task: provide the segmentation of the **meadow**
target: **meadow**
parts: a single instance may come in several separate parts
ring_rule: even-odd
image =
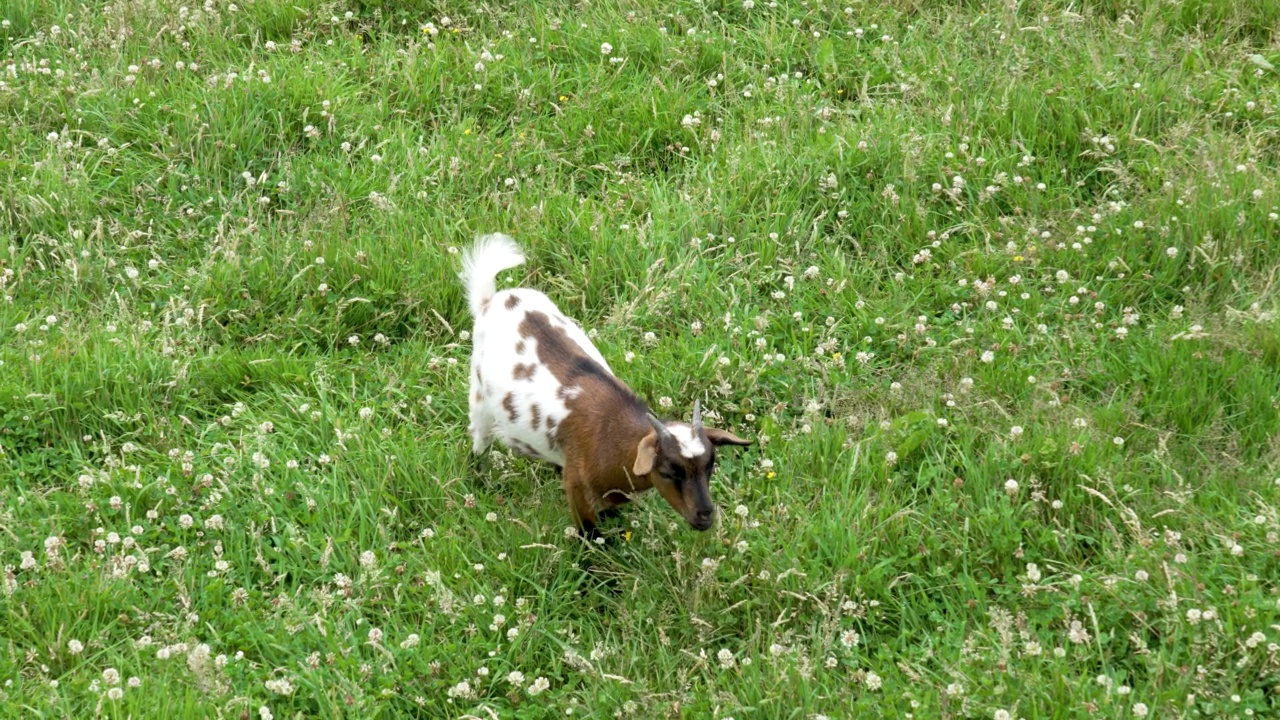
[[[458,1],[447,0],[5,0],[0,22],[0,717],[419,718],[1239,718],[1280,716],[1280,3],[1221,0],[784,0]],[[664,416],[687,419],[697,397],[709,422],[758,442],[722,453],[711,491],[721,511],[712,531],[697,534],[653,492],[604,525],[603,545],[577,539],[556,469],[502,451],[473,459],[466,428],[470,319],[457,277],[459,249],[486,232],[511,233],[531,258],[498,283],[538,287],[584,325],[616,372]]]

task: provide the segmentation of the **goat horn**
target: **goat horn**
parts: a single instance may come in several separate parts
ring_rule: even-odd
[[[694,405],[691,425],[695,433],[700,433],[702,430],[702,421],[700,403],[700,399],[695,399],[695,403]]]
[[[647,413],[647,418],[657,433],[660,440],[666,441],[674,439],[669,429],[651,413]]]

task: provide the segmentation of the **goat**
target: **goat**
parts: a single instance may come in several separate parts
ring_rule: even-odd
[[[578,324],[563,315],[548,296],[529,287],[496,291],[496,274],[524,263],[525,255],[507,235],[492,234],[479,237],[463,254],[460,274],[474,321],[469,398],[471,447],[475,456],[484,453],[497,437],[514,452],[558,465],[575,522],[584,534],[594,534],[600,515],[629,502],[634,494],[656,487],[662,496],[695,530],[704,531],[713,526],[715,510],[708,488],[719,445],[749,446],[752,442],[703,424],[700,401],[695,401],[691,423],[658,421],[643,401],[613,373],[605,359]]]

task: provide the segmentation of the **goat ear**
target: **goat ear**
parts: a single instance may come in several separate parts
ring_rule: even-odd
[[[716,446],[728,445],[743,446],[748,446],[752,444],[752,441],[740,438],[733,434],[723,430],[712,428],[704,428],[704,431],[709,441]]]
[[[656,432],[650,432],[640,441],[637,447],[636,459],[632,471],[635,476],[645,476],[652,472],[656,462],[658,450],[658,440]]]

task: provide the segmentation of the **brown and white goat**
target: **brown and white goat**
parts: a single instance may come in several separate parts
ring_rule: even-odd
[[[593,532],[600,514],[628,502],[634,494],[656,487],[665,500],[697,531],[711,528],[716,510],[709,493],[709,481],[716,462],[716,446],[751,444],[729,432],[703,426],[699,401],[695,402],[691,423],[659,421],[629,387],[619,380],[579,325],[563,315],[547,295],[527,287],[496,292],[495,275],[524,263],[524,254],[509,236],[494,234],[480,237],[463,255],[462,279],[474,321],[470,393],[470,431],[475,455],[487,451],[496,436],[513,451],[559,465],[570,504],[580,529]]]

